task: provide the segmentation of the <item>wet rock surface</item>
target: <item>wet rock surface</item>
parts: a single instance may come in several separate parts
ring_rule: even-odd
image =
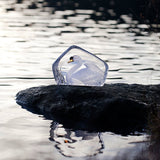
[[[66,127],[77,129],[82,129],[104,131],[111,131],[117,133],[126,134],[137,131],[141,131],[145,129],[147,124],[148,115],[150,107],[153,103],[159,103],[160,85],[142,85],[134,84],[130,85],[126,84],[107,84],[102,87],[91,87],[69,86],[61,86],[55,85],[35,87],[24,90],[19,92],[16,96],[16,101],[24,108],[36,113],[43,114],[46,118],[53,119],[61,123]]]

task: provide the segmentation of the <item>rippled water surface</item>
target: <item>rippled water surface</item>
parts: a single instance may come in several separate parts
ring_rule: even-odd
[[[78,159],[111,159],[118,156],[124,155],[131,157],[136,153],[141,150],[144,145],[143,143],[135,143],[145,140],[146,135],[136,136],[132,135],[126,136],[117,135],[111,132],[95,133],[89,133],[85,131],[74,131],[64,128],[63,125],[45,119],[41,116],[26,111],[16,104],[15,100],[15,96],[18,91],[34,86],[55,84],[53,77],[51,68],[52,64],[59,55],[70,46],[74,44],[86,49],[106,61],[109,65],[108,78],[105,83],[128,83],[151,84],[158,84],[160,80],[160,33],[147,33],[148,26],[144,24],[140,24],[127,15],[120,16],[124,23],[119,23],[119,20],[96,21],[90,18],[94,11],[90,10],[75,10],[55,11],[53,14],[51,8],[47,8],[27,9],[24,4],[17,4],[10,0],[1,0],[0,3],[0,68],[0,131],[0,152],[1,154],[0,159],[5,160],[15,160],[19,159],[24,160],[31,159],[36,160],[43,159],[52,160],[71,159],[70,157]],[[15,10],[11,9],[15,6]]]

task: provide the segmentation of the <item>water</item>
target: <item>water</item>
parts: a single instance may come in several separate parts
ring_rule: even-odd
[[[1,69],[0,76],[0,141],[0,159],[5,160],[25,160],[29,159],[35,160],[44,159],[48,160],[73,159],[80,159],[84,160],[95,159],[113,159],[118,157],[127,156],[131,159],[137,153],[145,148],[145,143],[141,143],[147,138],[144,134],[137,136],[133,135],[123,136],[109,132],[97,133],[89,133],[85,131],[74,131],[63,128],[63,125],[45,119],[41,116],[31,113],[21,108],[15,101],[15,96],[18,91],[34,86],[55,84],[53,77],[51,68],[52,64],[60,54],[70,46],[74,44],[82,47],[98,56],[109,64],[109,69],[107,83],[128,83],[151,84],[158,84],[160,79],[160,52],[159,33],[151,33],[147,32],[148,25],[142,24],[126,15],[122,15],[121,18],[126,23],[120,23],[115,20],[110,20],[104,21],[91,19],[92,10],[76,10],[56,11],[52,14],[52,8],[47,8],[27,9],[26,5],[31,1],[26,1],[22,4],[17,4],[9,0],[0,0],[0,58],[1,56],[0,65]],[[17,9],[12,11],[12,7]],[[6,12],[6,8],[11,11]]]

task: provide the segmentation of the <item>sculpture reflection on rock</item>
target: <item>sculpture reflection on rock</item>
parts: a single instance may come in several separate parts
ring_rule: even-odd
[[[50,134],[50,140],[55,142],[56,143],[55,146],[59,151],[61,154],[67,157],[79,157],[94,156],[100,153],[102,153],[102,151],[104,148],[103,142],[101,138],[101,133],[94,132],[90,133],[86,131],[80,130],[75,130],[64,128],[63,125],[55,122],[53,122],[51,127]]]
[[[70,47],[53,63],[52,68],[54,76],[55,79],[58,85],[72,85],[91,86],[103,86],[107,76],[108,66],[105,62],[96,56],[89,52],[75,45]]]

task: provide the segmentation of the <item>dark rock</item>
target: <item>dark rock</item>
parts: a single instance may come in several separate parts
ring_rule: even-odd
[[[150,106],[154,103],[159,103],[160,95],[160,85],[142,85],[134,84],[130,85],[126,84],[107,84],[102,87],[92,87],[70,86],[60,86],[56,85],[35,87],[31,88],[21,91],[16,95],[16,99],[17,103],[28,110],[39,114],[43,114],[46,118],[53,119],[61,123],[66,127],[77,129],[93,130],[104,131],[110,131],[123,134],[127,134],[132,132],[145,130],[146,126],[148,117],[148,113]]]

